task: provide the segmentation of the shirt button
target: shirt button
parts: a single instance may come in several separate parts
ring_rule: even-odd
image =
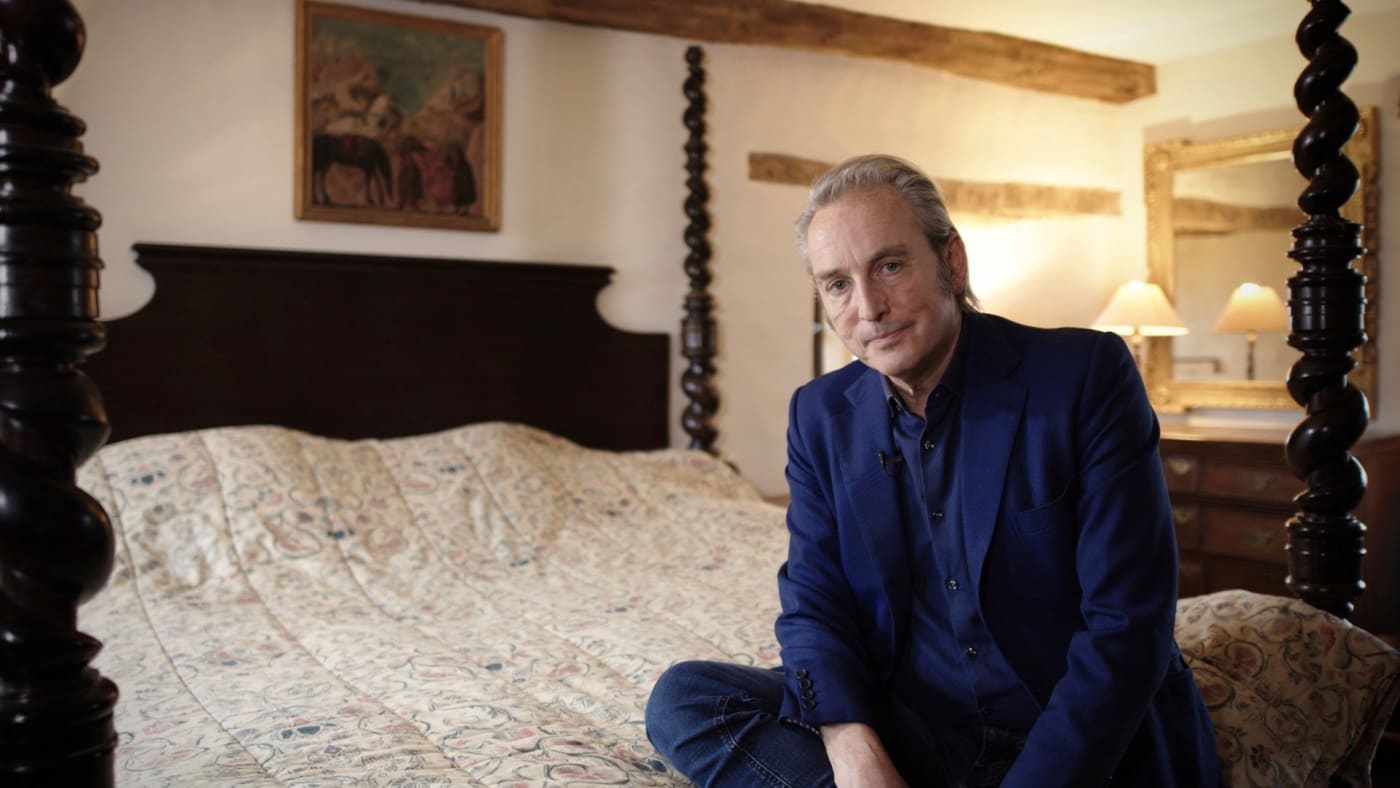
[[[947,579],[946,584],[948,590],[953,591],[957,591],[959,588],[959,582],[955,579]]]
[[[966,648],[965,653],[966,657],[970,659],[974,659],[978,656],[978,652],[976,648],[970,646]]]
[[[930,510],[929,515],[931,519],[941,519],[944,515],[943,511],[939,510]]]
[[[927,451],[931,450],[936,446],[932,440],[925,439],[922,443],[922,450]]]

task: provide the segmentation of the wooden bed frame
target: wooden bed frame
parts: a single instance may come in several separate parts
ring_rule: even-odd
[[[157,277],[157,295],[142,313],[107,327],[97,321],[97,213],[69,192],[97,167],[81,150],[82,123],[53,101],[49,90],[74,72],[84,45],[83,24],[67,1],[13,0],[0,7],[6,89],[0,99],[0,367],[0,764],[5,785],[111,785],[115,744],[112,717],[118,689],[88,664],[102,645],[77,630],[77,606],[100,590],[112,569],[112,534],[103,510],[73,484],[77,467],[112,437],[224,424],[273,421],[335,436],[418,433],[483,419],[520,419],[596,447],[635,448],[666,445],[666,337],[617,333],[597,318],[592,301],[609,277],[608,269],[148,245],[139,246],[140,263]],[[1364,493],[1364,476],[1349,451],[1366,428],[1366,401],[1345,379],[1361,341],[1362,285],[1350,262],[1360,255],[1359,228],[1339,215],[1358,178],[1341,151],[1358,114],[1340,90],[1356,54],[1336,32],[1348,12],[1338,0],[1316,0],[1298,35],[1309,64],[1297,86],[1298,104],[1310,120],[1296,147],[1298,167],[1311,181],[1299,203],[1311,218],[1295,232],[1299,274],[1290,280],[1293,346],[1304,354],[1288,385],[1307,415],[1287,442],[1287,458],[1308,486],[1289,528],[1290,588],[1311,604],[1345,616],[1359,590],[1364,527],[1349,514]],[[700,53],[691,49],[687,82],[688,272],[691,282],[682,334],[687,405],[683,422],[695,448],[713,451],[715,335],[710,310]]]

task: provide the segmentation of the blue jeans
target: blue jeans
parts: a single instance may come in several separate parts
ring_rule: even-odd
[[[780,786],[786,788],[825,788],[835,784],[820,736],[809,729],[777,718],[783,697],[783,672],[720,662],[694,661],[675,664],[662,675],[652,692],[646,711],[646,730],[651,743],[681,773],[703,788],[714,786]],[[916,788],[992,788],[998,786],[1025,743],[1021,735],[986,726],[964,728],[942,727],[894,704],[888,704],[875,727],[905,781]]]

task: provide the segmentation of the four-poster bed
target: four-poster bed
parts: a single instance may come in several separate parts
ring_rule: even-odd
[[[82,124],[51,100],[49,89],[72,73],[82,49],[82,25],[67,3],[15,2],[0,6],[5,92],[0,95],[0,292],[0,450],[0,774],[7,785],[200,784],[451,782],[672,785],[681,782],[648,747],[639,722],[649,684],[672,659],[709,656],[774,664],[772,571],[786,541],[778,511],[712,452],[714,324],[710,316],[701,53],[687,51],[687,313],[683,328],[685,427],[695,451],[617,452],[666,446],[667,339],[610,330],[593,309],[607,269],[140,244],[139,263],[156,277],[156,297],[138,314],[105,327],[96,321],[96,214],[68,191],[96,167],[79,146]],[[1177,631],[1215,719],[1231,784],[1324,784],[1334,774],[1359,783],[1399,688],[1400,659],[1363,630],[1296,600],[1230,591],[1181,601]],[[1304,269],[1293,282],[1294,342],[1305,354],[1290,388],[1310,415],[1288,443],[1288,458],[1311,485],[1290,528],[1290,587],[1309,602],[1345,617],[1360,586],[1360,528],[1349,516],[1365,486],[1347,452],[1365,428],[1365,410],[1346,384],[1347,352],[1361,340],[1336,315],[1360,307],[1346,261],[1355,256],[1355,229],[1334,216],[1348,176],[1339,151],[1349,102],[1336,89],[1348,68],[1338,3],[1318,2],[1301,38],[1313,65],[1299,84],[1300,105],[1312,120],[1299,141],[1300,164],[1312,178],[1295,255]],[[551,314],[548,330],[520,328],[523,313]]]

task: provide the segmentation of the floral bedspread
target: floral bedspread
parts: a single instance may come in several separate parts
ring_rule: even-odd
[[[651,748],[643,731],[644,704],[655,677],[674,660],[696,657],[776,664],[774,572],[785,554],[784,517],[726,465],[698,452],[608,453],[585,450],[554,436],[519,425],[489,424],[391,441],[339,442],[266,426],[140,438],[107,447],[80,470],[80,482],[111,513],[118,536],[117,565],[109,586],[81,611],[80,627],[106,644],[95,663],[123,692],[116,712],[118,785],[684,785]]]
[[[274,427],[242,427],[135,439],[107,447],[80,470],[79,481],[111,513],[117,536],[117,565],[108,587],[80,611],[80,627],[106,644],[95,665],[119,685],[117,779],[119,786],[685,785],[645,740],[643,713],[652,682],[673,661],[695,657],[775,665],[776,569],[787,553],[782,510],[768,504],[729,466],[697,451],[593,452],[533,428],[496,423],[389,441],[338,442]],[[1361,784],[1381,726],[1400,693],[1400,656],[1370,635],[1294,600],[1230,591],[1180,601],[1176,632],[1215,722],[1227,785],[1325,785],[1335,770]]]

